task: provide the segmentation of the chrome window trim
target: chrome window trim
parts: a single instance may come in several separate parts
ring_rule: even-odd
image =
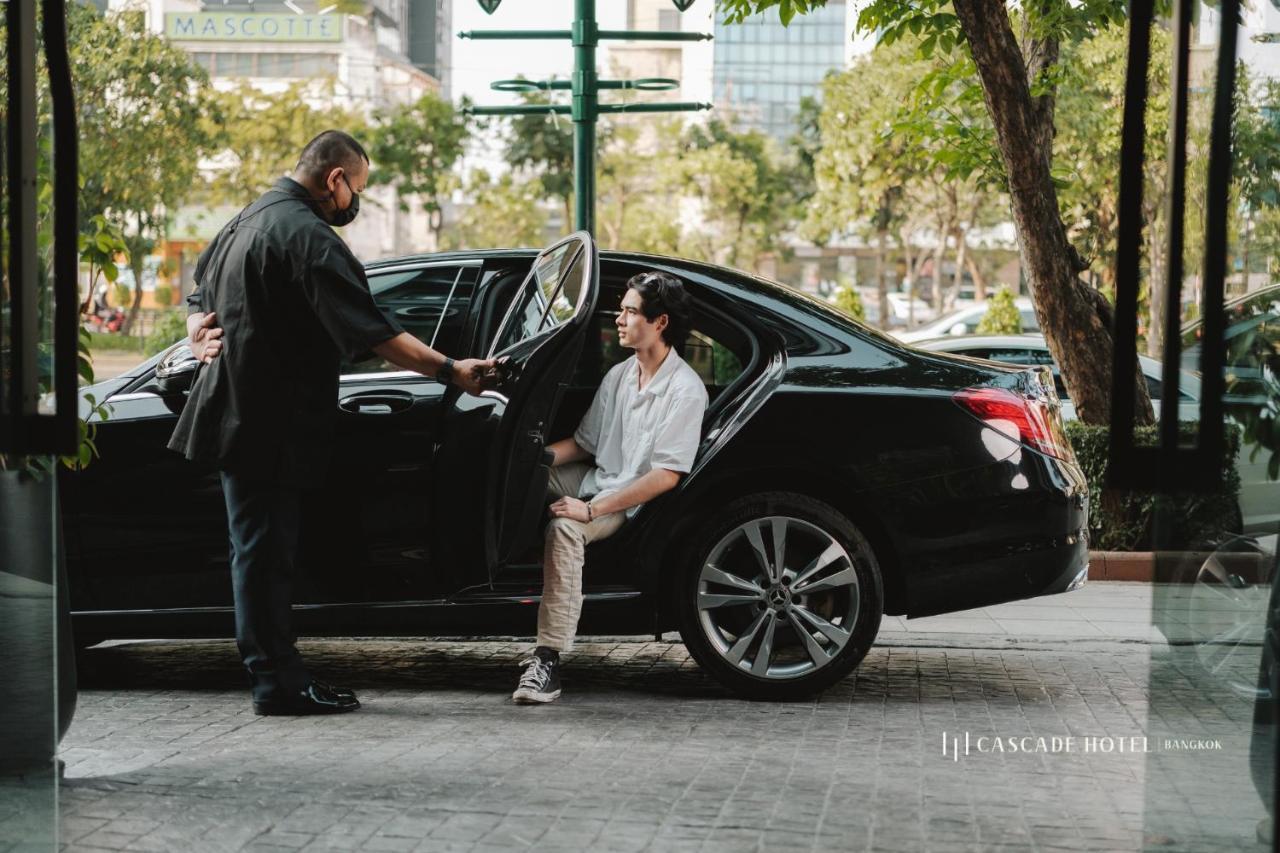
[[[435,379],[411,370],[342,374],[338,377],[340,382],[394,379],[414,378],[435,381]]]
[[[112,403],[146,399],[160,399],[161,395],[153,392],[145,391],[137,391],[133,392],[122,393],[109,396],[105,402]]]

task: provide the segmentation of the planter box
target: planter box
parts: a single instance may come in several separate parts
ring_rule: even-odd
[[[1173,583],[1194,583],[1201,569],[1210,556],[1216,552],[1202,551],[1135,552],[1090,551],[1089,581],[1127,581]],[[1266,583],[1271,568],[1269,556],[1244,553],[1219,553],[1214,557],[1222,569],[1251,584]]]

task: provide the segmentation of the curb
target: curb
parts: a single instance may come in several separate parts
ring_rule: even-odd
[[[1215,556],[1216,563],[1224,570],[1251,584],[1263,583],[1269,572],[1269,558],[1247,553],[1240,554],[1203,551],[1139,552],[1090,551],[1087,579],[1091,581],[1113,581],[1179,583],[1195,583],[1210,556]]]

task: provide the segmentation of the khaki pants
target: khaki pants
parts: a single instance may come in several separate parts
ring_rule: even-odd
[[[624,511],[595,517],[589,524],[562,517],[553,518],[546,528],[543,563],[543,591],[538,613],[537,644],[563,652],[570,650],[576,633],[582,604],[582,576],[586,544],[614,535],[626,520]],[[576,497],[582,482],[593,467],[581,462],[552,467],[547,493],[555,499],[566,495]]]

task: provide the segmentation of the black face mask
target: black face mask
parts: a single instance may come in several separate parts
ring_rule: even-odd
[[[341,227],[351,223],[355,219],[358,214],[360,205],[360,196],[352,190],[344,174],[342,177],[352,195],[352,199],[348,207],[344,209],[336,209],[336,193],[332,195],[335,208],[331,216],[331,224],[337,227]]]

